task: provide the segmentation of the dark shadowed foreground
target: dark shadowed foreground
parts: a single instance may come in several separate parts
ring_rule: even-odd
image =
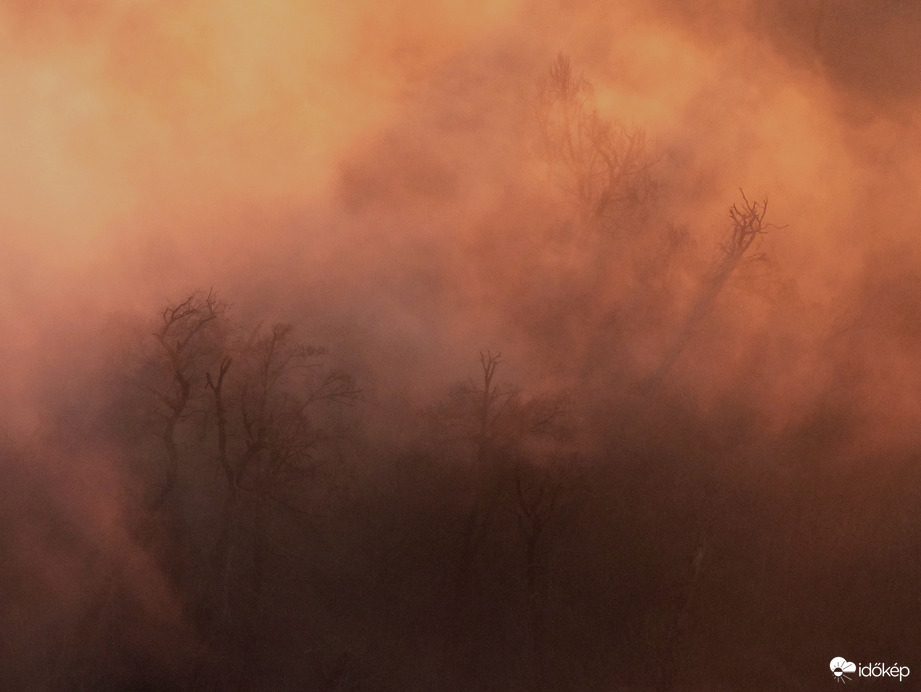
[[[921,404],[921,257],[918,250],[918,10],[902,2],[714,2],[699,10],[662,0],[577,8],[542,2],[420,7],[301,10],[290,2],[258,14],[241,4],[123,8],[116,3],[0,3],[3,51],[0,169],[0,271],[0,690],[27,690],[814,690],[835,684],[830,659],[906,666],[921,680]],[[912,683],[874,680],[875,690]]]

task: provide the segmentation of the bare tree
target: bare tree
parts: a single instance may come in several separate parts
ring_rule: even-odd
[[[265,333],[255,335],[244,349],[241,381],[237,384],[236,401],[238,408],[242,449],[232,470],[236,487],[275,500],[274,490],[309,470],[315,449],[325,440],[326,432],[322,427],[313,424],[312,415],[316,406],[322,403],[347,402],[356,400],[361,395],[351,376],[339,369],[328,369],[323,365],[324,349],[298,344],[293,340],[294,328],[289,324],[277,324]]]
[[[494,435],[494,428],[498,416],[517,392],[511,388],[499,386],[495,379],[496,372],[501,360],[501,353],[493,354],[488,351],[479,354],[482,377],[481,383],[472,382],[455,393],[451,416],[468,430],[467,436],[475,442],[475,481],[485,476],[489,480],[496,471],[495,464],[498,449]],[[499,486],[487,480],[485,491],[477,487],[464,527],[458,565],[456,585],[456,600],[460,601],[469,584],[470,571],[487,533],[497,502]]]
[[[224,398],[224,381],[233,359],[225,356],[220,363],[217,376],[213,378],[209,370],[206,374],[206,382],[214,397],[218,444],[218,460],[221,467],[224,471],[228,486],[232,490],[236,484],[234,471],[228,458],[227,443],[227,410]]]
[[[652,388],[660,384],[692,338],[694,331],[712,310],[719,295],[733,274],[744,262],[757,262],[765,259],[765,254],[757,252],[760,243],[769,230],[778,226],[766,223],[767,201],[751,202],[740,188],[742,201],[731,205],[728,212],[731,224],[710,271],[706,277],[693,307],[654,375],[647,384]],[[660,668],[657,689],[669,690],[674,688],[681,669],[681,660],[690,622],[690,614],[713,540],[712,531],[715,522],[714,511],[717,488],[711,487],[704,490],[696,512],[696,535],[671,626],[666,635]]]
[[[218,461],[226,481],[225,503],[219,536],[215,546],[213,568],[222,598],[223,620],[230,618],[232,605],[234,554],[241,553],[250,567],[247,588],[258,596],[265,557],[266,515],[273,510],[307,513],[296,497],[311,478],[316,454],[328,437],[327,430],[313,419],[317,407],[329,403],[354,401],[361,395],[351,377],[342,370],[327,368],[323,363],[324,349],[302,345],[294,341],[294,327],[288,324],[278,324],[265,331],[257,329],[248,340],[236,348],[235,358],[225,357],[214,374],[208,373],[205,378],[213,396]]]
[[[517,388],[498,384],[497,377],[502,355],[480,352],[480,380],[470,382],[456,393],[452,403],[453,418],[474,444],[472,476],[474,493],[463,529],[457,567],[455,606],[461,613],[472,584],[476,563],[486,549],[492,534],[519,536],[523,562],[521,570],[522,579],[513,578],[524,586],[525,616],[532,640],[535,686],[540,687],[545,631],[545,619],[550,579],[547,550],[550,531],[567,488],[566,478],[573,470],[575,455],[570,446],[574,433],[566,395],[525,398]]]
[[[196,291],[181,302],[168,304],[161,310],[159,327],[154,334],[160,353],[159,369],[166,375],[166,381],[161,387],[148,387],[160,405],[162,427],[159,434],[166,448],[167,464],[164,482],[153,503],[154,507],[161,506],[176,485],[180,460],[177,439],[177,426],[189,416],[195,388],[202,385],[204,372],[218,347],[217,343],[221,320],[226,316],[228,306],[212,291]]]
[[[213,517],[212,531],[198,536],[185,511],[193,506],[180,501],[175,511],[151,513],[151,536],[165,541],[164,566],[189,581],[176,586],[187,593],[204,638],[199,675],[234,667],[233,659],[243,660],[253,643],[244,633],[255,623],[269,564],[271,536],[291,517],[311,514],[305,500],[328,449],[333,451],[340,417],[331,405],[356,400],[360,394],[349,374],[328,364],[326,350],[298,343],[293,325],[281,324],[245,332],[228,319],[228,306],[212,291],[196,291],[181,301],[163,306],[155,333],[156,355],[146,366],[148,399],[157,413],[155,429],[166,450],[166,479],[157,488],[154,510],[160,508],[169,497],[185,501],[195,495],[195,515]]]
[[[765,260],[765,254],[754,252],[770,229],[779,227],[764,222],[767,210],[767,200],[760,202],[750,202],[741,188],[742,203],[733,203],[729,210],[730,224],[726,240],[721,244],[719,254],[710,272],[705,278],[691,311],[666,352],[657,370],[647,383],[651,387],[657,386],[673,366],[691,339],[695,330],[701,322],[712,310],[717,298],[731,276],[743,262]]]
[[[629,128],[615,121],[604,118],[596,108],[592,84],[583,76],[573,74],[570,57],[560,54],[551,66],[548,74],[538,82],[536,111],[543,156],[550,165],[559,183],[593,219],[611,219],[626,209],[632,208],[645,201],[656,188],[650,171],[657,161],[650,151],[644,131],[638,128]]]

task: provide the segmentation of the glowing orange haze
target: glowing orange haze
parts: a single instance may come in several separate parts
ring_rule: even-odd
[[[199,0],[3,0],[0,7],[0,440],[41,440],[9,467],[43,490],[34,504],[47,502],[89,546],[86,569],[39,555],[32,523],[13,518],[43,609],[81,612],[76,575],[91,573],[103,545],[151,617],[182,619],[165,580],[124,528],[139,484],[121,465],[116,441],[55,439],[56,418],[104,408],[128,385],[121,357],[138,356],[158,306],[213,286],[244,323],[295,320],[309,341],[329,346],[370,393],[367,421],[386,409],[387,396],[429,405],[475,369],[479,349],[504,352],[503,376],[530,391],[573,389],[582,397],[586,449],[600,438],[629,439],[630,429],[605,430],[612,409],[629,422],[638,397],[627,387],[648,378],[688,323],[730,224],[726,211],[743,189],[750,200],[770,199],[762,262],[746,262],[726,282],[669,376],[681,408],[721,427],[737,419],[750,440],[793,429],[791,446],[825,445],[822,461],[918,455],[921,380],[921,259],[917,250],[921,147],[917,117],[921,96],[921,14],[908,3],[874,0],[834,3],[798,0],[630,0],[577,3],[560,0],[404,0],[377,2]],[[621,227],[590,228],[536,152],[536,85],[559,53],[591,82],[602,119],[644,129],[653,157],[657,197]],[[29,642],[16,649],[49,651],[41,619],[27,612]],[[672,425],[667,401],[644,431],[638,413],[638,439]],[[86,414],[88,439],[111,423]]]
[[[909,191],[918,185],[918,131],[901,120],[913,96],[886,94],[888,113],[842,65],[842,51],[829,45],[850,14],[827,25],[815,51],[808,14],[730,2],[707,17],[670,2],[587,5],[577,9],[549,2],[272,3],[263,7],[239,1],[181,2],[61,2],[7,2],[0,11],[0,185],[2,196],[0,319],[9,326],[0,353],[9,365],[4,389],[24,401],[30,379],[65,336],[87,316],[123,310],[145,314],[156,304],[197,286],[213,285],[262,310],[291,310],[303,296],[347,320],[374,321],[379,347],[413,342],[411,349],[429,353],[428,375],[488,342],[514,343],[520,337],[505,330],[507,307],[497,306],[476,270],[482,226],[535,221],[506,197],[507,190],[537,185],[524,138],[534,82],[561,51],[594,82],[597,102],[605,115],[643,128],[659,152],[665,216],[689,226],[704,257],[718,246],[737,187],[771,202],[771,220],[788,228],[776,231],[766,247],[806,303],[826,305],[839,299],[879,245],[912,236]],[[457,299],[427,305],[427,267]],[[871,26],[880,36],[898,20],[880,18]],[[484,258],[514,269],[515,256]]]

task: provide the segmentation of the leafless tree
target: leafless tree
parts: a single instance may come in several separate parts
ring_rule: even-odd
[[[168,304],[161,310],[159,327],[154,334],[159,348],[159,368],[166,376],[166,384],[148,387],[159,404],[162,427],[159,433],[166,449],[167,465],[164,483],[153,503],[155,507],[161,506],[176,485],[180,461],[177,439],[177,427],[189,414],[196,387],[201,386],[205,368],[219,346],[217,343],[221,320],[225,318],[229,306],[212,291],[196,291],[181,302]]]
[[[481,383],[472,382],[458,390],[455,394],[450,417],[463,428],[468,430],[467,436],[475,442],[475,478],[490,477],[497,471],[493,466],[497,451],[493,431],[497,416],[516,393],[513,389],[500,387],[494,378],[501,359],[501,353],[493,354],[488,351],[479,355],[482,374]],[[496,507],[498,486],[487,481],[488,487],[483,491],[476,489],[463,532],[462,543],[459,556],[456,589],[457,600],[461,598],[468,586],[470,571],[484,539]]]
[[[473,579],[475,564],[485,549],[492,532],[510,531],[521,538],[526,618],[532,637],[536,680],[540,678],[539,671],[543,655],[544,625],[550,578],[547,549],[549,535],[561,501],[567,490],[567,479],[574,469],[574,454],[570,446],[574,433],[567,397],[563,395],[526,398],[517,388],[499,384],[497,376],[502,356],[487,351],[480,354],[480,380],[470,382],[457,393],[453,402],[454,420],[468,420],[460,428],[474,444],[474,493],[463,530],[458,562],[455,598],[457,608],[462,610]]]
[[[658,368],[647,384],[654,388],[673,366],[689,342],[699,324],[712,310],[717,298],[733,273],[745,262],[756,262],[765,259],[765,255],[756,251],[758,246],[770,229],[779,227],[765,223],[767,200],[752,203],[741,189],[742,203],[733,203],[729,209],[730,224],[726,240],[721,244],[719,253],[709,273],[705,278],[691,311],[666,352]]]
[[[242,445],[235,464],[230,466],[235,488],[273,498],[277,487],[308,471],[315,449],[325,438],[326,432],[311,420],[315,407],[323,403],[355,401],[361,394],[350,375],[339,369],[328,369],[323,365],[324,349],[297,344],[293,339],[294,329],[291,324],[276,324],[265,333],[257,333],[244,348],[241,378],[237,385],[235,400],[239,415],[239,441]]]
[[[328,364],[325,349],[299,344],[292,325],[282,324],[246,331],[228,319],[229,306],[212,291],[196,291],[181,301],[162,307],[155,333],[156,355],[147,366],[149,398],[157,414],[155,431],[166,449],[166,480],[158,487],[153,508],[158,511],[169,497],[180,499],[176,511],[153,513],[149,532],[165,541],[164,565],[171,571],[183,572],[191,582],[176,586],[186,590],[204,638],[203,649],[243,656],[252,644],[242,634],[255,620],[270,556],[270,535],[282,525],[280,512],[287,518],[311,514],[305,498],[326,450],[337,444],[333,404],[354,401],[361,395],[349,374]],[[187,492],[196,494],[196,512],[214,517],[213,534],[192,539],[185,523]],[[199,665],[219,670],[230,664],[229,660],[211,661],[203,655]],[[176,483],[188,459],[188,470],[181,485]],[[200,557],[189,556],[194,543]],[[193,568],[182,563],[201,559]]]
[[[618,214],[643,202],[654,192],[655,185],[650,171],[657,161],[650,151],[648,141],[642,128],[630,128],[602,116],[596,108],[593,85],[583,76],[574,74],[569,57],[560,54],[551,66],[547,75],[538,82],[536,110],[542,153],[562,188],[594,219],[612,219]]]
[[[294,340],[294,326],[287,324],[278,324],[266,330],[257,329],[248,340],[235,348],[235,356],[222,359],[215,373],[207,373],[206,380],[213,397],[218,461],[226,481],[225,503],[220,532],[215,548],[213,566],[222,597],[223,618],[230,618],[233,575],[233,553],[243,551],[252,569],[248,587],[258,592],[264,560],[266,514],[273,509],[308,514],[296,498],[312,475],[315,454],[328,437],[326,429],[314,421],[315,408],[324,404],[355,401],[361,394],[351,377],[342,370],[327,368],[323,362],[326,350],[299,344]],[[243,534],[249,535],[243,546]]]

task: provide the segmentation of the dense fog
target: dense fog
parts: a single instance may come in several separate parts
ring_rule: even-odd
[[[815,689],[835,682],[830,659],[905,665],[919,677],[921,548],[921,278],[916,191],[921,183],[921,8],[902,0],[630,1],[496,0],[374,3],[102,0],[0,0],[0,688],[14,690],[605,690]]]

